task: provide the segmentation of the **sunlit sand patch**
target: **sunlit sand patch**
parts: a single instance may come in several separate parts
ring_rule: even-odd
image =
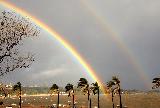
[[[13,106],[17,106],[17,104],[13,103],[14,104],[10,104]]]

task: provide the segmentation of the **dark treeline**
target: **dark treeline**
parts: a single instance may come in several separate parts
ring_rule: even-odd
[[[24,94],[30,95],[43,94],[48,94],[48,92],[50,88],[51,87],[45,87],[41,86],[39,87],[22,87],[23,93]],[[145,91],[134,89],[121,89],[122,92],[127,92],[128,94],[141,93],[143,92],[148,93],[160,93],[160,90],[157,89],[153,90],[149,90]],[[74,88],[76,92],[76,94],[83,94],[79,88],[74,87]],[[59,87],[61,92],[65,92],[65,88],[63,87]],[[0,95],[4,95],[1,89],[0,91]],[[100,94],[102,94],[102,91],[100,91]],[[14,93],[13,94],[14,96]]]

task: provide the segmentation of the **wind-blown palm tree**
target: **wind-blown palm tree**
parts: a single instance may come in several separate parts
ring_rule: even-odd
[[[58,95],[57,104],[57,108],[59,108],[59,88],[57,84],[53,84],[50,88],[49,92],[52,96],[53,93],[57,93]]]
[[[99,100],[100,88],[97,82],[91,84],[91,86],[92,84],[91,89],[94,95],[97,94],[98,96],[97,100],[98,98],[98,108],[100,108]]]
[[[115,84],[116,86],[117,84],[117,89],[118,91],[120,104],[120,108],[122,108],[122,103],[121,94],[120,81],[118,78],[119,77],[114,76],[113,75],[112,80]]]
[[[91,99],[90,98],[90,88],[88,82],[85,78],[80,78],[80,80],[79,80],[77,88],[81,88],[82,91],[86,94],[87,92],[88,98],[88,106]],[[91,104],[91,103],[90,102],[90,104]]]
[[[69,97],[71,96],[72,93],[72,107],[74,108],[75,106],[75,98],[74,91],[75,93],[73,85],[69,83],[65,86],[66,92],[69,92],[68,98]]]
[[[108,89],[110,93],[111,91],[112,97],[112,107],[114,108],[114,87],[112,87],[116,84],[112,81],[108,81],[110,82],[107,82],[107,91]]]
[[[160,78],[154,78],[152,82],[153,84],[153,85],[152,89],[156,89],[156,88],[160,87]]]
[[[22,90],[22,86],[20,82],[16,82],[18,83],[13,86],[13,91],[17,91],[18,94],[17,94],[19,97],[19,107],[21,108],[22,107],[21,100]]]

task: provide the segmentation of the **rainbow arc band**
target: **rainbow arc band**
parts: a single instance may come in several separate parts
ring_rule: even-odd
[[[70,44],[59,34],[54,30],[52,29],[47,25],[34,16],[28,13],[24,10],[14,5],[7,1],[3,0],[1,0],[0,3],[0,5],[2,5],[7,8],[25,17],[27,16],[31,21],[41,28],[47,32],[53,37],[63,46],[73,55],[73,57],[77,59],[78,61],[83,67],[89,75],[94,81],[98,82],[100,87],[103,92],[106,90],[104,88],[102,82],[97,76],[96,73],[93,69],[83,58],[74,47]]]
[[[121,35],[112,25],[112,24],[108,18],[108,16],[106,16],[101,13],[96,9],[92,3],[86,0],[82,0],[80,1],[83,7],[83,9],[84,9],[89,12],[89,13],[97,22],[106,35],[107,36],[111,36],[112,40],[115,41],[115,42],[123,52],[128,60],[135,70],[135,71],[138,75],[138,77],[142,79],[142,81],[146,87],[146,88],[150,89],[152,87],[151,83],[148,82],[151,82],[151,80],[148,74],[147,73],[147,69],[146,71],[144,66],[140,63],[142,62],[138,56],[137,57],[134,51],[133,51],[125,41],[122,37],[121,39]]]

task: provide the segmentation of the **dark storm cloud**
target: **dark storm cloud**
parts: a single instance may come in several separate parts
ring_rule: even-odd
[[[123,40],[126,45],[133,53],[137,62],[138,62],[143,69],[146,74],[148,74],[150,81],[154,76],[159,75],[159,71],[160,57],[159,59],[160,52],[159,48],[160,32],[160,1],[156,0],[123,0],[119,1],[115,0],[95,0],[81,1],[69,0],[65,1],[57,0],[29,0],[25,1],[17,0],[9,0],[18,6],[23,8],[43,21],[53,28],[58,32],[65,38],[83,55],[86,60],[97,72],[104,82],[111,79],[111,75],[118,75],[122,81],[122,86],[126,88],[134,88],[139,89],[146,88],[144,83],[137,71],[135,67],[128,57],[127,53],[114,41],[112,34],[106,29],[103,27],[107,26],[111,29],[118,34],[119,37]],[[68,57],[69,55],[59,47],[54,47],[55,45],[49,45],[54,44],[53,41],[45,40],[38,40],[43,43],[38,43],[39,47],[35,47],[35,51],[39,51],[38,55],[37,66],[31,66],[35,69],[33,74],[40,72],[39,76],[46,74],[43,72],[49,73],[51,69],[62,69],[65,74],[60,77],[68,82],[70,77],[66,78],[65,73],[69,73],[68,69],[70,69],[70,76],[73,71],[77,71],[73,80],[75,81],[81,76],[80,71],[84,71],[81,67]],[[97,15],[104,20],[104,24],[96,18],[96,14]],[[51,77],[46,77],[45,81],[51,81]],[[56,80],[58,83],[58,79],[53,76]],[[92,13],[89,9],[93,9]],[[149,84],[152,82],[145,82]],[[43,58],[43,64],[41,59]]]

